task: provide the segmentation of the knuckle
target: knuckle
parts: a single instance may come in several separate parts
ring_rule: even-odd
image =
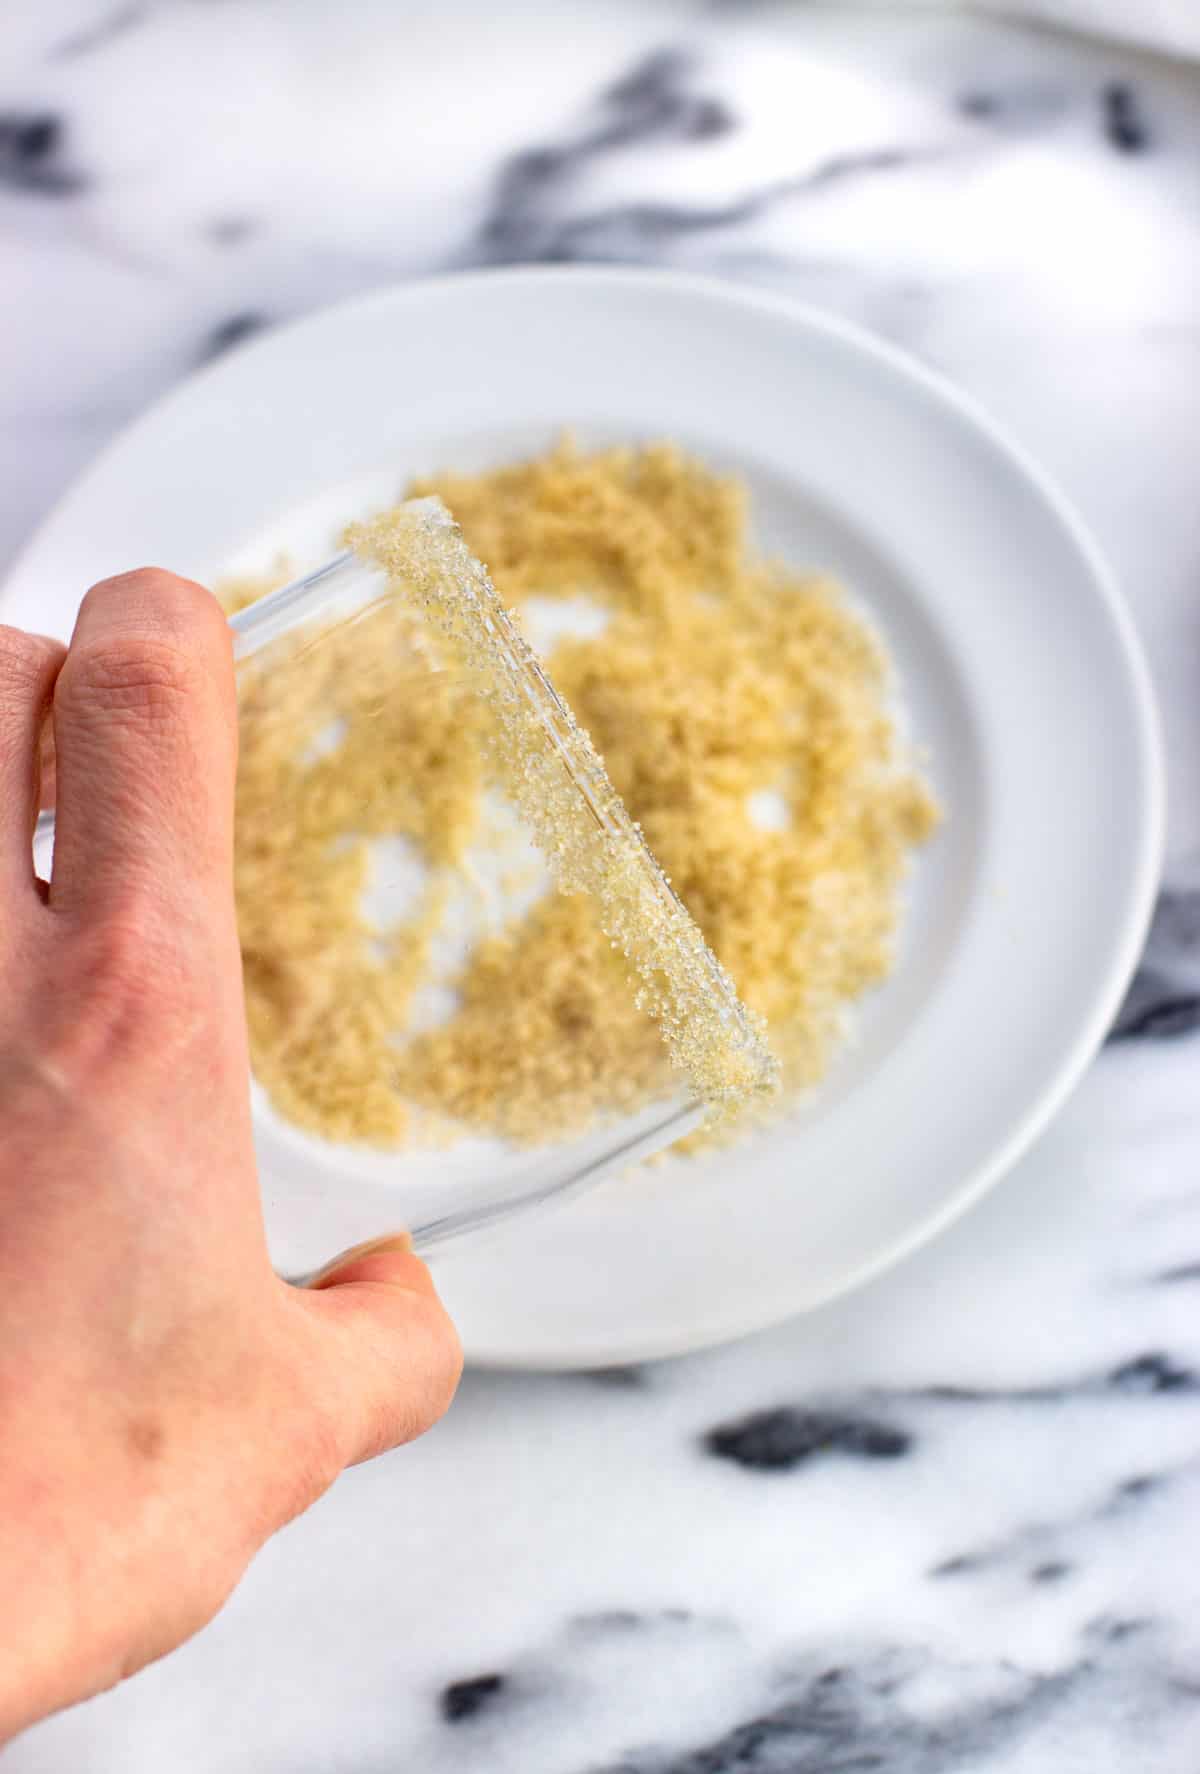
[[[68,703],[86,700],[91,708],[156,712],[174,710],[182,700],[210,694],[216,685],[227,695],[232,687],[232,638],[218,602],[205,588],[157,568],[143,568],[93,585],[83,600],[76,635],[59,678],[58,695]]]
[[[44,639],[5,625],[0,625],[0,702],[44,691],[47,668],[57,648]]]
[[[132,998],[137,1004],[174,1005],[188,994],[189,973],[181,947],[158,899],[135,889],[118,902],[87,939],[86,965],[93,991]]]
[[[59,680],[57,698],[61,705],[83,702],[112,711],[172,712],[195,692],[199,681],[196,661],[174,641],[144,634],[123,634],[86,641],[72,648]]]
[[[56,1028],[47,1031],[47,1055],[58,1075],[76,1089],[121,1063],[171,1065],[203,1025],[204,1002],[180,941],[160,907],[149,895],[132,890],[102,919],[77,933],[64,952],[65,972],[57,998],[67,1011]]]
[[[21,631],[0,624],[0,681],[13,683],[18,686],[32,683],[36,676],[38,667],[30,643],[30,637]]]

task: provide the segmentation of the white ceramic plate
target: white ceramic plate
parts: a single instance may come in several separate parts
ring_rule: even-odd
[[[1148,676],[1129,620],[1087,535],[1037,470],[958,395],[901,356],[836,322],[731,286],[633,270],[553,270],[478,274],[393,288],[264,337],[184,384],[119,439],[61,502],[17,563],[0,606],[4,620],[66,635],[83,589],[102,574],[152,560],[204,580],[286,543],[305,567],[327,550],[333,524],[425,469],[482,465],[544,444],[566,423],[587,443],[671,437],[747,478],[763,546],[843,577],[885,633],[898,667],[915,737],[926,746],[949,823],[917,867],[897,974],[861,1013],[858,1042],[793,1124],[704,1163],[671,1162],[444,1256],[438,1276],[476,1362],[565,1367],[625,1362],[697,1347],[759,1328],[849,1289],[933,1235],[994,1182],[1045,1125],[1097,1048],[1134,965],[1154,896],[1163,821],[1162,769]]]

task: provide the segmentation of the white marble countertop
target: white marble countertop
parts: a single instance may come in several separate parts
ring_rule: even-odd
[[[1148,957],[1114,1042],[1050,1134],[985,1205],[905,1267],[837,1306],[729,1350],[651,1369],[565,1378],[469,1376],[450,1419],[421,1445],[358,1471],[264,1551],[224,1616],[186,1650],[109,1696],[35,1730],[7,1752],[13,1774],[278,1774],[461,1770],[505,1774],[988,1773],[1195,1774],[1200,1739],[1200,584],[1200,71],[1074,37],[920,11],[722,0],[444,0],[14,0],[0,26],[0,449],[0,565],[95,449],[161,388],[258,328],[370,284],[435,268],[524,259],[635,259],[702,269],[779,288],[857,319],[960,380],[1048,465],[1082,508],[1119,570],[1150,656],[1164,712],[1173,800],[1167,887]]]

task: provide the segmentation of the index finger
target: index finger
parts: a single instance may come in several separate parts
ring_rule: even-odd
[[[56,682],[53,705],[57,784],[56,838],[50,904],[55,911],[99,907],[127,893],[150,894],[172,903],[193,890],[207,896],[215,885],[228,891],[232,865],[234,777],[236,762],[236,697],[230,633],[218,603],[202,586],[158,569],[143,569],[97,583],[83,600],[66,660]]]

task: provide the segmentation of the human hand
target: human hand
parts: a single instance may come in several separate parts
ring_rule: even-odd
[[[241,970],[231,881],[236,715],[230,633],[211,594],[169,574],[149,569],[97,584],[84,600],[70,648],[0,627],[0,1586],[0,1742],[33,1719],[108,1686],[179,1644],[215,1614],[263,1540],[315,1500],[345,1466],[421,1434],[449,1404],[460,1369],[459,1347],[424,1267],[400,1241],[348,1254],[310,1290],[285,1285],[268,1264],[252,1150]],[[56,848],[49,890],[34,879],[30,840],[39,800],[39,746],[49,718],[58,774]]]

